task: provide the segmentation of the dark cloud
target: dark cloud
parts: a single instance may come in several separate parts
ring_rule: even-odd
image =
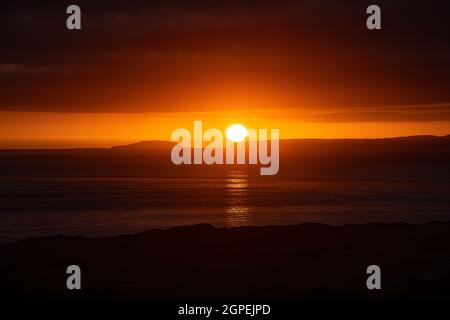
[[[228,100],[230,108],[341,108],[344,113],[354,108],[394,105],[428,105],[450,101],[450,26],[448,18],[449,1],[376,1],[382,8],[382,31],[370,32],[365,28],[365,8],[373,1],[263,1],[219,1],[205,0],[177,1],[156,1],[76,1],[82,9],[82,31],[68,31],[65,27],[65,8],[72,2],[50,1],[4,1],[0,10],[0,110],[20,110],[73,112],[117,111],[126,112],[153,111],[184,111],[221,109]],[[395,118],[398,112],[355,111],[354,117]],[[424,119],[439,119],[439,112],[426,116],[428,108],[423,110]]]
[[[413,105],[411,106],[395,106],[372,108],[368,107],[362,108],[356,108],[342,112],[323,112],[323,113],[310,116],[303,116],[302,119],[308,121],[328,123],[326,122],[406,122],[439,121],[450,121],[450,105]]]

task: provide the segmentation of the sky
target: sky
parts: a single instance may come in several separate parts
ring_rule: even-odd
[[[405,1],[265,0],[115,1],[75,1],[82,11],[82,30],[69,32],[66,27],[66,7],[73,3],[62,1],[3,1],[0,7],[0,148],[90,146],[104,146],[143,140],[169,140],[171,131],[180,127],[192,128],[193,120],[203,120],[206,126],[222,129],[235,121],[254,128],[279,128],[281,138],[371,138],[426,134],[445,135],[450,133],[450,32],[448,1]],[[370,31],[366,28],[366,7],[375,2],[382,9],[382,30]]]

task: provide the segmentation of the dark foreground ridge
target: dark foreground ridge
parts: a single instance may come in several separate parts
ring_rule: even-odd
[[[7,298],[79,298],[94,299],[98,298],[157,299],[276,299],[418,299],[450,298],[450,222],[431,222],[423,225],[399,224],[382,224],[348,225],[333,227],[327,225],[307,223],[295,226],[244,227],[227,229],[204,225],[180,227],[165,230],[152,230],[137,234],[95,239],[57,235],[52,237],[33,238],[0,247],[1,294]],[[80,265],[82,272],[82,289],[70,291],[66,289],[66,267],[73,264]],[[380,265],[382,289],[369,291],[366,287],[366,267],[373,264]]]

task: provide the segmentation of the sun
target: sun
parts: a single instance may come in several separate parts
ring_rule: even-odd
[[[233,142],[240,142],[244,140],[247,136],[248,133],[246,128],[243,125],[239,124],[233,124],[226,129],[226,135],[229,140]]]

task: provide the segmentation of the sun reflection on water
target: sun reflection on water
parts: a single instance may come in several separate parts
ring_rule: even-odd
[[[248,187],[248,177],[246,173],[242,171],[232,171],[228,173],[226,181],[227,201],[227,205],[225,209],[226,218],[231,226],[237,226],[246,225],[249,217],[249,210]]]

